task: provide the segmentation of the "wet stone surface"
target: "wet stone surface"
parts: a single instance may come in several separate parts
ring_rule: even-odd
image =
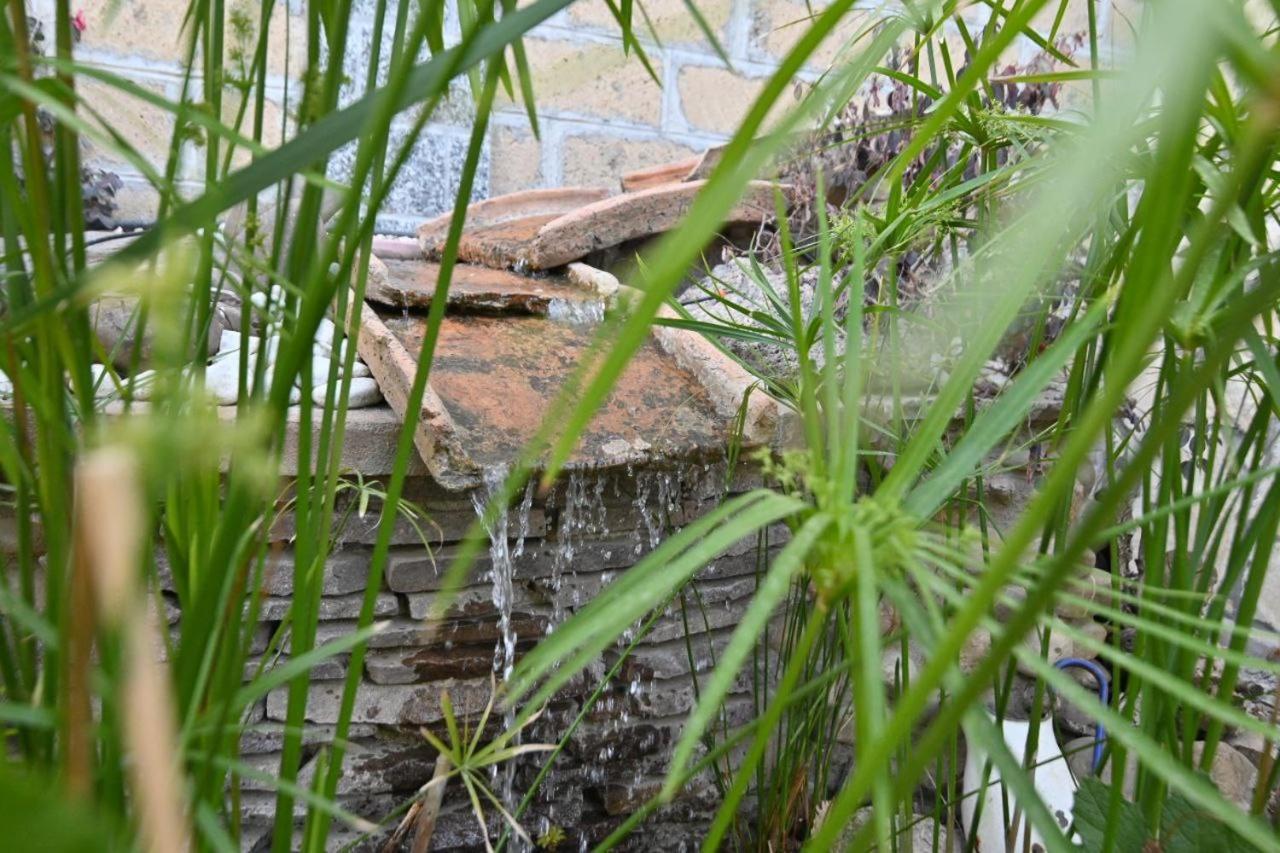
[[[462,264],[455,267],[449,288],[448,303],[450,310],[462,313],[504,313],[547,314],[554,300],[575,302],[592,300],[597,297],[559,275],[526,276],[502,269]],[[387,258],[384,262],[387,269],[387,281],[370,281],[367,298],[382,305],[411,310],[425,310],[429,308],[439,279],[440,265],[432,262]]]
[[[511,464],[536,431],[561,388],[588,355],[593,329],[531,317],[448,316],[442,325],[430,382],[462,434],[464,448],[471,460],[486,469]],[[651,343],[642,346],[585,433],[573,459],[586,466],[600,466],[657,457],[698,457],[720,453],[726,442],[724,428],[703,388]],[[387,315],[381,319],[411,353],[420,351],[425,325],[423,317]]]
[[[544,225],[560,217],[558,213],[531,216],[488,225],[470,226],[463,234],[459,244],[459,258],[464,261],[502,268],[513,266],[528,254],[528,248]]]

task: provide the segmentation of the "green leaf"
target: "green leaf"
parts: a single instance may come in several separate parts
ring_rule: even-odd
[[[1113,798],[1119,796],[1112,788],[1094,777],[1086,777],[1081,783],[1075,797],[1073,812],[1074,830],[1082,838],[1084,850],[1093,853],[1101,852],[1106,833],[1107,819]],[[1142,813],[1136,805],[1122,798],[1114,836],[1114,851],[1144,851],[1148,837]]]
[[[830,517],[820,514],[809,519],[776,558],[734,631],[728,644],[718,660],[710,678],[701,691],[701,696],[673,752],[663,790],[664,797],[674,795],[699,740],[713,721],[739,672],[755,647],[767,623],[775,614],[777,606],[786,595],[795,574],[802,568],[813,544],[832,522]]]
[[[1215,819],[1202,810],[1196,808],[1187,798],[1176,791],[1170,791],[1164,802],[1161,814],[1161,825],[1160,850],[1164,853],[1202,853],[1208,851],[1227,853],[1255,853],[1259,849],[1235,833],[1225,824]]]
[[[517,664],[508,684],[510,702],[519,699],[541,679],[547,678],[530,703],[538,707],[626,630],[715,557],[740,540],[806,507],[801,501],[760,489],[732,500],[672,536],[603,591],[595,599],[546,638]]]
[[[52,851],[59,853],[94,853],[98,851],[125,851],[133,848],[124,843],[119,833],[86,803],[73,800],[56,784],[32,774],[17,771],[9,765],[0,765],[0,824],[13,849]]]
[[[1110,300],[1099,300],[1052,345],[1030,364],[992,406],[975,419],[965,435],[928,479],[914,489],[903,503],[909,511],[920,517],[930,517],[973,471],[983,458],[1021,422],[1044,390],[1079,347],[1092,335],[1110,307]]]

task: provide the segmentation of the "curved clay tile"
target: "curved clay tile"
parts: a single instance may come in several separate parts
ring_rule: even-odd
[[[690,157],[626,173],[621,176],[621,184],[624,192],[635,192],[663,184],[685,181],[701,161],[701,155]]]
[[[707,178],[714,167],[719,161],[725,146],[719,145],[708,148],[702,154],[626,173],[622,176],[621,181],[624,192],[635,192],[666,183],[694,181]]]
[[[533,237],[541,226],[566,213],[608,197],[609,189],[593,187],[568,187],[522,191],[472,203],[467,209],[464,237],[459,250],[459,261],[485,263],[492,266],[510,266],[503,259],[510,248]],[[422,224],[417,232],[422,250],[428,258],[438,259],[446,241],[452,213],[446,212]]]
[[[545,224],[523,249],[517,249],[516,262],[523,262],[533,269],[549,269],[580,259],[593,252],[669,231],[677,225],[687,212],[706,180],[658,185],[642,191],[614,196],[577,209]],[[762,223],[774,218],[776,184],[752,180],[725,220],[725,224]]]

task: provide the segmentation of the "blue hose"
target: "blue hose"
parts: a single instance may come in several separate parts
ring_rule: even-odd
[[[1105,670],[1095,661],[1072,657],[1058,660],[1054,665],[1057,669],[1064,670],[1075,668],[1082,669],[1090,673],[1094,678],[1097,684],[1100,701],[1104,706],[1109,704],[1109,679]],[[1104,726],[1100,723],[1095,723],[1095,738],[1092,767],[1094,774],[1098,772],[1102,764],[1106,740],[1106,734]]]

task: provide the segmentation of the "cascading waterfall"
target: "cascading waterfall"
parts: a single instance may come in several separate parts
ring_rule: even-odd
[[[547,538],[547,591],[551,609],[548,632],[564,621],[570,613],[587,603],[594,589],[608,585],[615,573],[614,564],[634,562],[625,558],[656,548],[676,528],[683,515],[683,501],[697,492],[706,468],[701,475],[692,466],[628,471],[625,479],[602,471],[580,468],[568,471],[544,498],[546,507],[555,514],[554,535]],[[495,652],[494,668],[506,678],[514,665],[517,640],[513,625],[515,563],[524,553],[536,491],[533,481],[524,490],[518,503],[498,509],[486,530],[490,539],[492,594],[501,633]],[[567,793],[586,784],[600,784],[610,775],[606,770],[615,759],[615,746],[610,735],[595,754],[595,764],[566,776],[553,766],[540,786],[537,826],[544,832],[556,823]],[[636,671],[602,697],[597,710],[604,713],[604,732],[620,734],[630,726],[631,704],[643,701],[652,684]],[[564,711],[545,715],[525,737],[550,743],[560,738],[577,711]],[[521,797],[515,793],[516,762],[506,762],[493,776],[493,789],[506,809],[513,809]],[[483,487],[472,496],[477,514],[500,493],[508,471],[497,468],[486,471]],[[619,652],[634,638],[638,624],[623,634]],[[641,783],[642,769],[637,765],[634,782]],[[506,716],[506,726],[514,724],[514,710]],[[618,514],[631,517],[620,524]],[[629,533],[615,528],[625,525]]]
[[[492,599],[499,616],[500,639],[495,650],[495,669],[506,680],[514,665],[515,648],[517,639],[512,626],[512,616],[514,592],[514,564],[509,532],[510,510],[504,506],[499,509],[491,521],[484,525],[490,540],[490,547]],[[504,467],[493,467],[484,472],[484,489],[473,493],[472,502],[478,515],[483,519],[487,505],[499,495],[507,474]],[[523,552],[523,538],[515,547]]]
[[[494,667],[505,682],[514,667],[517,636],[512,623],[514,603],[514,557],[522,555],[528,530],[533,491],[531,483],[517,512],[518,537],[513,548],[510,538],[510,509],[505,505],[498,508],[492,520],[484,525],[489,541],[491,595],[498,617],[500,636],[495,648]],[[472,503],[478,515],[484,519],[487,506],[500,496],[508,472],[505,467],[495,466],[484,471],[484,488],[472,493]],[[515,760],[493,767],[492,781],[495,793],[509,812],[517,805],[514,795]],[[504,713],[504,727],[507,731],[514,727],[516,720],[514,708]],[[520,743],[518,733],[513,742]]]

